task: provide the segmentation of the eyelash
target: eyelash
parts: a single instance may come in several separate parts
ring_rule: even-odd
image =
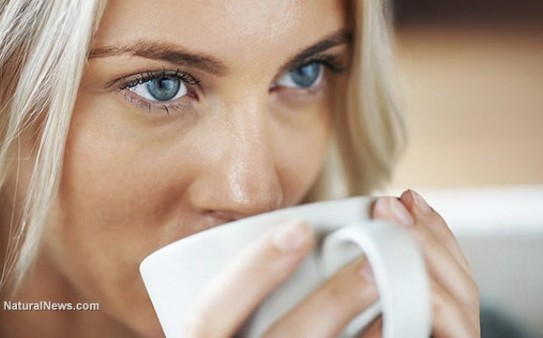
[[[182,102],[173,103],[160,103],[149,101],[130,92],[129,89],[152,80],[166,77],[179,79],[187,88],[188,93],[187,96],[197,99],[198,97],[197,92],[200,87],[200,80],[188,73],[182,72],[178,69],[174,71],[167,71],[163,69],[159,71],[150,71],[131,76],[121,80],[122,82],[118,89],[119,92],[125,92],[126,100],[146,110],[157,109],[165,110],[168,116],[171,110],[183,109],[187,104]],[[337,74],[341,74],[348,68],[338,55],[322,55],[312,57],[292,66],[288,71],[306,66],[312,63],[317,63],[321,64],[331,72]],[[184,97],[177,100],[183,101]]]
[[[162,71],[156,72],[151,71],[139,74],[138,74],[132,79],[126,80],[120,88],[120,90],[133,87],[139,84],[142,84],[154,79],[168,77],[174,77],[179,79],[189,86],[198,86],[200,83],[200,81],[191,75],[187,73],[182,72],[178,69],[174,72],[166,71],[164,68]]]
[[[339,55],[321,55],[319,56],[315,56],[305,60],[304,61],[294,65],[290,70],[306,66],[312,63],[318,63],[324,66],[333,73],[340,74],[347,70],[347,65],[342,61],[340,59]]]

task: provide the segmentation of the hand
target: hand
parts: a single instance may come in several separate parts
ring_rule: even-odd
[[[208,285],[182,324],[182,337],[200,338],[207,337],[233,337],[243,323],[263,300],[295,271],[297,267],[312,249],[315,242],[314,233],[308,225],[302,222],[292,222],[275,228],[251,244]],[[337,337],[354,317],[376,301],[377,295],[369,266],[362,258],[346,266],[276,322],[263,337],[295,337],[300,338]]]
[[[469,264],[460,249],[458,242],[442,217],[429,206],[420,195],[413,191],[408,190],[402,194],[400,198],[387,197],[379,198],[374,205],[372,212],[374,218],[389,220],[405,226],[415,238],[424,256],[430,279],[432,294],[432,338],[465,338],[480,337],[479,306],[479,295],[478,288],[471,275]],[[375,322],[362,337],[366,338],[375,337],[381,337],[381,327],[380,322]]]
[[[314,246],[315,238],[310,227],[302,222],[293,222],[273,229],[245,249],[238,259],[224,269],[220,275],[207,286],[196,305],[182,324],[183,337],[232,337],[255,309],[267,296],[292,274]],[[371,212],[375,218],[387,219],[406,226],[418,242],[424,255],[431,279],[433,307],[433,336],[437,338],[444,337],[479,337],[479,298],[477,288],[470,275],[469,267],[454,237],[441,217],[411,191],[403,193],[400,199],[386,197],[378,199]],[[375,302],[378,297],[370,269],[366,261],[358,260],[344,268],[276,322],[263,337],[337,337],[354,317]],[[364,338],[381,337],[381,321],[377,320],[363,335]]]

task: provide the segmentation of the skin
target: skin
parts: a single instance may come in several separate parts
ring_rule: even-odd
[[[92,45],[93,50],[81,82],[66,147],[60,195],[53,207],[35,273],[28,278],[16,300],[43,300],[101,303],[99,312],[51,312],[29,313],[0,312],[0,332],[4,336],[35,336],[122,337],[161,337],[162,332],[140,278],[137,266],[146,255],[170,242],[226,222],[300,203],[315,183],[324,161],[331,125],[334,86],[343,86],[344,75],[326,70],[318,87],[307,89],[284,86],[285,65],[302,50],[331,35],[349,30],[346,9],[341,1],[288,1],[258,2],[247,0],[224,3],[220,1],[176,1],[112,0],[108,6]],[[254,243],[215,279],[183,325],[187,337],[231,337],[262,299],[290,275],[314,245],[314,236],[303,222],[280,225]],[[478,293],[465,260],[445,222],[433,210],[422,212],[412,192],[406,192],[400,199],[382,198],[374,205],[374,217],[396,220],[410,229],[424,252],[432,279],[434,299],[434,337],[478,337]],[[362,261],[346,267],[272,327],[268,337],[300,336],[325,337],[337,335],[353,316],[377,298],[369,267]],[[192,93],[166,109],[161,105],[152,105],[119,84],[149,71],[188,72],[201,81]],[[122,52],[118,48],[141,40],[164,42],[192,53],[204,54],[222,63],[211,72]],[[319,52],[348,65],[349,43],[341,43]],[[379,321],[368,330],[366,337],[380,336]],[[14,190],[20,201],[24,195],[24,183]],[[235,309],[228,305],[235,299]]]

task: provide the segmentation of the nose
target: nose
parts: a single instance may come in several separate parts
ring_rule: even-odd
[[[246,94],[242,100],[235,100],[244,104],[237,103],[225,108],[216,116],[222,128],[216,128],[213,138],[212,146],[200,167],[200,172],[191,187],[190,193],[191,205],[200,212],[213,217],[216,223],[226,222],[273,210],[279,208],[283,202],[283,190],[280,179],[279,167],[274,159],[273,138],[265,102],[254,95],[250,101]]]

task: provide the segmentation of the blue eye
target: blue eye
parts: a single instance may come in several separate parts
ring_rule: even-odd
[[[169,76],[163,76],[154,78],[144,81],[129,88],[129,90],[142,97],[150,101],[157,102],[165,102],[177,99],[187,94],[187,87],[180,78]]]
[[[293,88],[301,88],[305,89],[313,87],[317,85],[320,81],[322,77],[323,65],[319,62],[313,62],[307,64],[291,70],[282,75],[277,82],[277,85],[284,87]]]

